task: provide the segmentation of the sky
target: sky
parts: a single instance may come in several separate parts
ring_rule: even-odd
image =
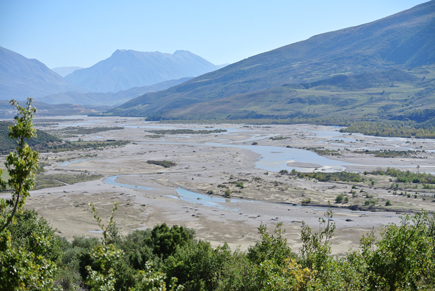
[[[0,46],[18,53],[28,58],[38,59],[50,68],[69,66],[89,67],[100,61],[109,57],[117,49],[130,49],[138,51],[157,51],[165,53],[172,53],[177,50],[187,50],[202,57],[215,64],[224,64],[233,63],[257,54],[309,38],[314,35],[370,22],[413,7],[428,1],[410,0],[272,0],[267,1],[247,0],[222,0],[216,1],[200,0],[126,0],[120,1],[102,0],[0,0]]]

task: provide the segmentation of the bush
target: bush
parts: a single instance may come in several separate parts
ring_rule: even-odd
[[[340,194],[336,196],[335,201],[337,203],[342,203],[344,198],[344,194]]]

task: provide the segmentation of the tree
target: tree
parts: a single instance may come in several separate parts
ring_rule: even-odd
[[[367,265],[369,278],[372,288],[390,290],[403,290],[408,288],[412,290],[422,289],[427,290],[433,290],[434,286],[435,278],[435,216],[430,217],[426,212],[415,214],[412,218],[408,215],[403,216],[400,225],[390,224],[381,228],[380,237],[378,241],[372,232],[362,237],[361,241],[362,249],[362,255]]]
[[[11,100],[11,104],[16,106],[18,113],[15,117],[15,124],[9,127],[9,137],[18,141],[16,151],[10,153],[6,159],[5,165],[10,177],[5,181],[1,175],[3,170],[0,170],[0,188],[11,190],[11,199],[0,199],[0,290],[53,290],[53,279],[57,268],[55,263],[45,256],[53,247],[53,235],[49,235],[51,231],[43,225],[32,231],[31,235],[25,238],[22,245],[18,245],[12,242],[13,238],[11,232],[17,223],[16,215],[22,215],[24,205],[34,184],[34,179],[38,161],[39,152],[33,151],[28,145],[26,141],[36,136],[36,130],[32,123],[33,115],[37,109],[31,106],[32,99],[28,98],[25,108],[21,107],[17,101]]]

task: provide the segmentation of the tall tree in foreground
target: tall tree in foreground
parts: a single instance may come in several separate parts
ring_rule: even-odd
[[[9,137],[17,141],[16,150],[8,155],[5,165],[9,175],[9,179],[3,181],[2,172],[0,169],[0,187],[10,189],[11,193],[11,199],[0,199],[0,290],[53,290],[53,279],[56,269],[56,264],[44,255],[52,249],[54,242],[54,236],[51,230],[45,229],[34,231],[26,238],[26,243],[18,245],[14,243],[15,239],[11,231],[16,223],[16,216],[23,213],[23,208],[30,191],[34,185],[34,179],[39,157],[39,152],[33,151],[25,141],[36,136],[36,130],[32,123],[33,115],[37,109],[31,106],[32,101],[29,97],[25,107],[21,107],[17,101],[13,100],[9,102],[17,108],[17,114],[14,125],[10,127]]]

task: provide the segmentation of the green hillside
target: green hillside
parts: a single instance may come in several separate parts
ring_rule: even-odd
[[[385,118],[385,114],[399,114],[427,108],[433,104],[434,73],[435,53],[435,1],[431,1],[386,18],[366,24],[319,35],[303,41],[252,57],[160,92],[145,94],[109,111],[108,114],[128,116],[145,116],[152,120],[167,120],[218,119],[222,120],[272,118],[270,119],[315,118],[328,119]]]
[[[36,150],[40,150],[45,148],[48,146],[55,144],[59,144],[63,141],[41,130],[37,130],[37,138],[33,138],[28,141],[29,146]],[[6,154],[14,150],[17,146],[16,142],[8,137],[9,127],[13,124],[10,122],[0,121],[0,154]]]

